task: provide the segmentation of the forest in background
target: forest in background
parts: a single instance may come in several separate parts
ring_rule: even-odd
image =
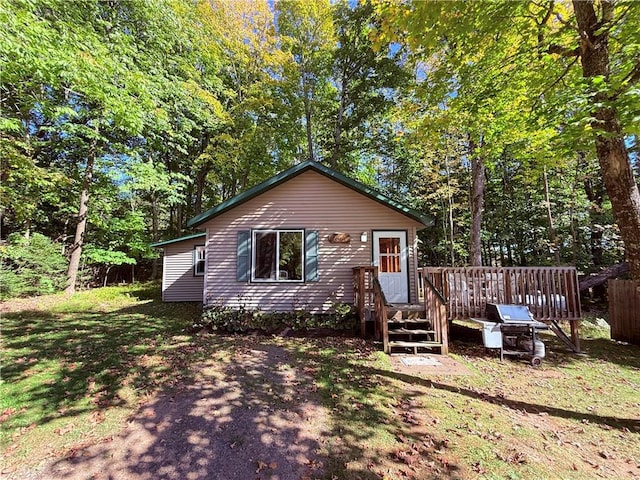
[[[640,209],[637,135],[640,124],[640,7],[633,1],[433,2],[290,0],[153,0],[8,0],[0,5],[0,91],[1,297],[47,292],[157,275],[157,254],[149,243],[190,233],[184,226],[191,217],[303,160],[317,160],[435,218],[435,224],[420,233],[420,262],[425,265],[575,265],[585,275],[628,258],[635,279],[640,261]]]

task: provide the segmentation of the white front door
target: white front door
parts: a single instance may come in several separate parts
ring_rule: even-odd
[[[379,280],[388,303],[408,303],[408,267],[407,234],[405,231],[377,231],[373,233],[373,264],[379,267]]]

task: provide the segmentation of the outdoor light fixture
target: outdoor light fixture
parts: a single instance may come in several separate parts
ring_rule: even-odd
[[[368,238],[368,235],[366,231],[364,232],[362,232],[360,238],[361,242],[366,243]]]

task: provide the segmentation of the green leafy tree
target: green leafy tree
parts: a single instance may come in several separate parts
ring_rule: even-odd
[[[289,99],[292,105],[300,104],[304,117],[303,124],[306,135],[306,143],[303,157],[308,160],[319,160],[323,154],[317,151],[319,147],[319,116],[323,108],[329,107],[334,98],[334,88],[331,82],[331,66],[332,54],[336,41],[331,5],[328,0],[281,0],[276,3],[278,28],[284,51],[291,55],[294,62],[285,72],[287,82],[292,86],[291,91],[294,95]]]
[[[36,233],[27,238],[18,233],[9,235],[5,244],[0,245],[0,298],[4,299],[12,297],[40,295],[58,292],[65,284],[66,260],[62,253],[61,245],[55,243],[43,235]]]
[[[640,278],[640,215],[637,185],[634,178],[624,140],[624,134],[634,134],[638,123],[631,120],[638,112],[638,92],[635,86],[640,76],[637,43],[638,9],[633,2],[547,2],[537,3],[506,2],[438,2],[425,1],[403,4],[388,2],[377,2],[385,20],[378,33],[382,39],[394,38],[405,42],[432,62],[445,58],[448,64],[458,66],[454,72],[476,71],[492,80],[482,82],[474,98],[484,98],[487,104],[495,105],[494,96],[513,98],[520,89],[524,94],[520,103],[522,112],[534,112],[530,118],[534,123],[554,126],[557,139],[564,144],[571,144],[575,153],[593,145],[599,159],[601,175],[607,188],[635,278]],[[459,77],[451,77],[447,91],[456,91]],[[439,69],[441,78],[446,80],[448,73]],[[446,87],[446,81],[435,83]]]

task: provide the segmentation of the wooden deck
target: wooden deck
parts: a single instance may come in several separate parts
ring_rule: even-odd
[[[465,319],[484,316],[487,303],[527,305],[537,320],[547,323],[560,339],[576,352],[580,350],[578,329],[581,316],[581,309],[577,273],[575,267],[425,267],[418,270],[419,297],[427,299],[430,289],[424,285],[429,285],[439,292],[445,300],[448,320]],[[570,326],[570,336],[565,334],[560,323],[566,320]]]

